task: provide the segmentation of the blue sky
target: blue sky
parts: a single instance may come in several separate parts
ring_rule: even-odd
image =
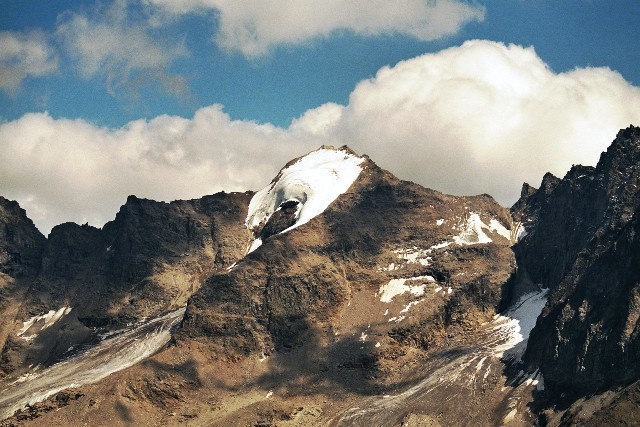
[[[267,183],[284,162],[324,143],[347,144],[372,156],[377,162],[403,178],[458,195],[489,192],[505,205],[513,203],[524,179],[536,183],[547,169],[561,175],[572,163],[594,163],[622,125],[638,124],[640,72],[640,1],[551,0],[403,1],[298,1],[242,2],[203,0],[0,1],[0,158],[0,194],[21,201],[44,231],[65,220],[86,221],[98,225],[111,218],[128,193],[165,200],[193,197],[220,190],[256,189]],[[370,132],[385,123],[396,127]],[[531,163],[531,155],[550,153]],[[529,160],[520,166],[513,157]],[[513,135],[528,135],[515,143]]]
[[[216,31],[215,9],[205,13],[183,16],[178,21],[153,32],[154,37],[183,41],[187,52],[168,65],[170,71],[187,79],[188,94],[174,95],[152,83],[131,93],[121,88],[110,94],[106,89],[106,76],[99,72],[87,78],[80,75],[55,36],[56,27],[64,15],[71,12],[94,16],[103,13],[94,1],[1,1],[0,30],[21,32],[39,30],[51,38],[51,48],[59,51],[59,69],[42,77],[27,77],[15,93],[0,92],[0,117],[11,120],[29,112],[47,110],[53,117],[82,118],[101,125],[120,126],[131,120],[169,114],[190,117],[198,107],[221,103],[232,118],[252,120],[286,126],[305,111],[329,101],[345,104],[350,93],[360,80],[372,77],[380,67],[425,53],[460,44],[466,39],[484,39],[535,47],[538,54],[556,72],[584,66],[607,66],[621,73],[626,80],[640,85],[640,4],[636,1],[478,1],[486,10],[484,20],[469,22],[457,33],[432,41],[423,41],[407,35],[357,36],[347,30],[339,30],[327,37],[316,37],[294,46],[277,46],[269,53],[257,58],[247,58],[240,53],[221,50],[212,40]],[[127,9],[144,15],[143,7],[134,2]]]

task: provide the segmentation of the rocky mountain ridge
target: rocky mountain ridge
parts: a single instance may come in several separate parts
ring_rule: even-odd
[[[11,419],[4,423],[72,423],[77,415],[99,426],[109,418],[108,425],[372,425],[482,425],[581,424],[609,418],[631,419],[637,412],[622,403],[634,396],[638,372],[638,232],[640,128],[623,129],[595,168],[574,166],[562,180],[547,173],[539,189],[524,184],[520,200],[508,211],[487,195],[469,197],[449,196],[400,179],[347,148],[325,147],[288,163],[269,185],[257,193],[219,194],[196,200],[162,203],[130,197],[114,220],[100,229],[72,224],[57,226],[46,240],[11,202],[0,217],[3,228],[24,230],[5,232],[3,278],[30,290],[19,295],[13,287],[3,286],[12,308],[19,299],[19,309],[1,311],[6,334],[3,344],[3,369],[16,375],[27,372],[28,361],[50,363],[65,358],[68,345],[90,344],[97,330],[114,330],[187,303],[185,315],[168,348],[146,361],[86,388],[62,410]],[[54,326],[24,331],[36,336],[30,343],[16,335],[20,322],[49,311]],[[34,320],[36,327],[50,321]]]

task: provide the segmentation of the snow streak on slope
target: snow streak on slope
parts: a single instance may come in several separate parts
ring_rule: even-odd
[[[493,241],[484,233],[483,228],[489,228],[482,221],[478,213],[471,212],[464,227],[463,231],[459,235],[454,237],[455,242],[460,245],[467,245],[488,243]]]
[[[513,306],[512,308],[503,315],[498,317],[495,321],[505,321],[503,328],[512,329],[510,340],[496,348],[496,355],[503,356],[508,359],[519,360],[523,355],[527,345],[529,336],[536,323],[538,317],[546,304],[547,300],[548,289],[544,289],[538,292],[534,292],[523,295]]]
[[[27,341],[33,340],[39,332],[49,327],[68,314],[73,309],[70,307],[63,307],[56,311],[51,310],[47,313],[38,316],[34,316],[23,323],[22,330],[16,334]]]
[[[28,404],[33,404],[43,400],[64,389],[94,383],[113,373],[129,367],[152,355],[168,342],[172,327],[182,319],[185,307],[147,321],[117,335],[106,339],[97,345],[77,355],[42,370],[30,373],[16,380],[8,378],[0,383],[0,420],[7,418]]]
[[[364,157],[358,157],[343,149],[322,148],[310,153],[283,169],[272,183],[255,194],[250,202],[246,222],[247,227],[252,230],[259,230],[280,207],[284,202],[298,202],[295,224],[283,231],[284,232],[302,225],[321,213],[340,195],[347,191],[359,175],[362,169],[360,164],[364,161]],[[253,243],[252,250],[258,247],[259,243]]]
[[[548,289],[523,295],[504,315],[495,316],[494,320],[485,324],[477,334],[477,338],[469,341],[466,345],[433,354],[428,365],[424,367],[425,376],[414,385],[397,394],[362,399],[357,406],[347,409],[330,420],[329,425],[350,427],[389,426],[399,425],[404,417],[411,408],[418,407],[434,414],[443,413],[460,414],[465,411],[459,402],[472,402],[475,396],[485,393],[485,387],[491,388],[493,383],[491,378],[501,374],[504,368],[503,361],[520,357],[526,348],[527,339],[546,302]],[[507,383],[505,387],[497,388],[500,393],[497,410],[503,411],[501,417],[506,424],[514,419],[520,405],[524,404],[534,388],[542,389],[543,380],[538,372],[530,373],[521,372],[518,376]],[[500,402],[505,403],[501,408]]]

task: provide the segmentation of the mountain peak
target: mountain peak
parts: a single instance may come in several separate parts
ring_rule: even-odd
[[[321,213],[340,195],[347,191],[360,174],[365,157],[361,157],[344,145],[339,150],[329,146],[322,147],[290,162],[279,172],[272,182],[254,195],[249,206],[246,222],[247,227],[254,233],[255,240],[250,249],[253,250],[261,244],[262,240],[272,235],[287,231],[305,223]]]
[[[601,156],[597,166],[597,171],[627,170],[627,168],[636,166],[640,157],[640,127],[631,125],[619,131],[610,146]]]
[[[626,140],[631,139],[635,137],[636,141],[636,145],[639,141],[640,135],[640,127],[635,126],[631,124],[630,123],[629,127],[620,130],[616,136],[616,140],[622,139]]]

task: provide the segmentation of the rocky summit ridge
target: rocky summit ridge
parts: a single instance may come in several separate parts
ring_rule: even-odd
[[[11,415],[2,425],[109,425],[331,426],[543,425],[605,425],[609,420],[634,421],[640,416],[639,287],[640,127],[622,129],[595,167],[574,166],[562,180],[547,173],[538,189],[524,183],[520,199],[509,211],[489,196],[451,196],[402,180],[346,147],[324,147],[287,163],[266,187],[255,193],[221,193],[193,200],[162,203],[130,196],[114,219],[101,228],[68,223],[55,227],[45,239],[16,203],[0,198],[0,344],[2,352],[0,408]],[[99,371],[101,376],[39,394],[29,389],[56,375],[80,378],[77,371],[95,365],[99,352],[129,368]]]

